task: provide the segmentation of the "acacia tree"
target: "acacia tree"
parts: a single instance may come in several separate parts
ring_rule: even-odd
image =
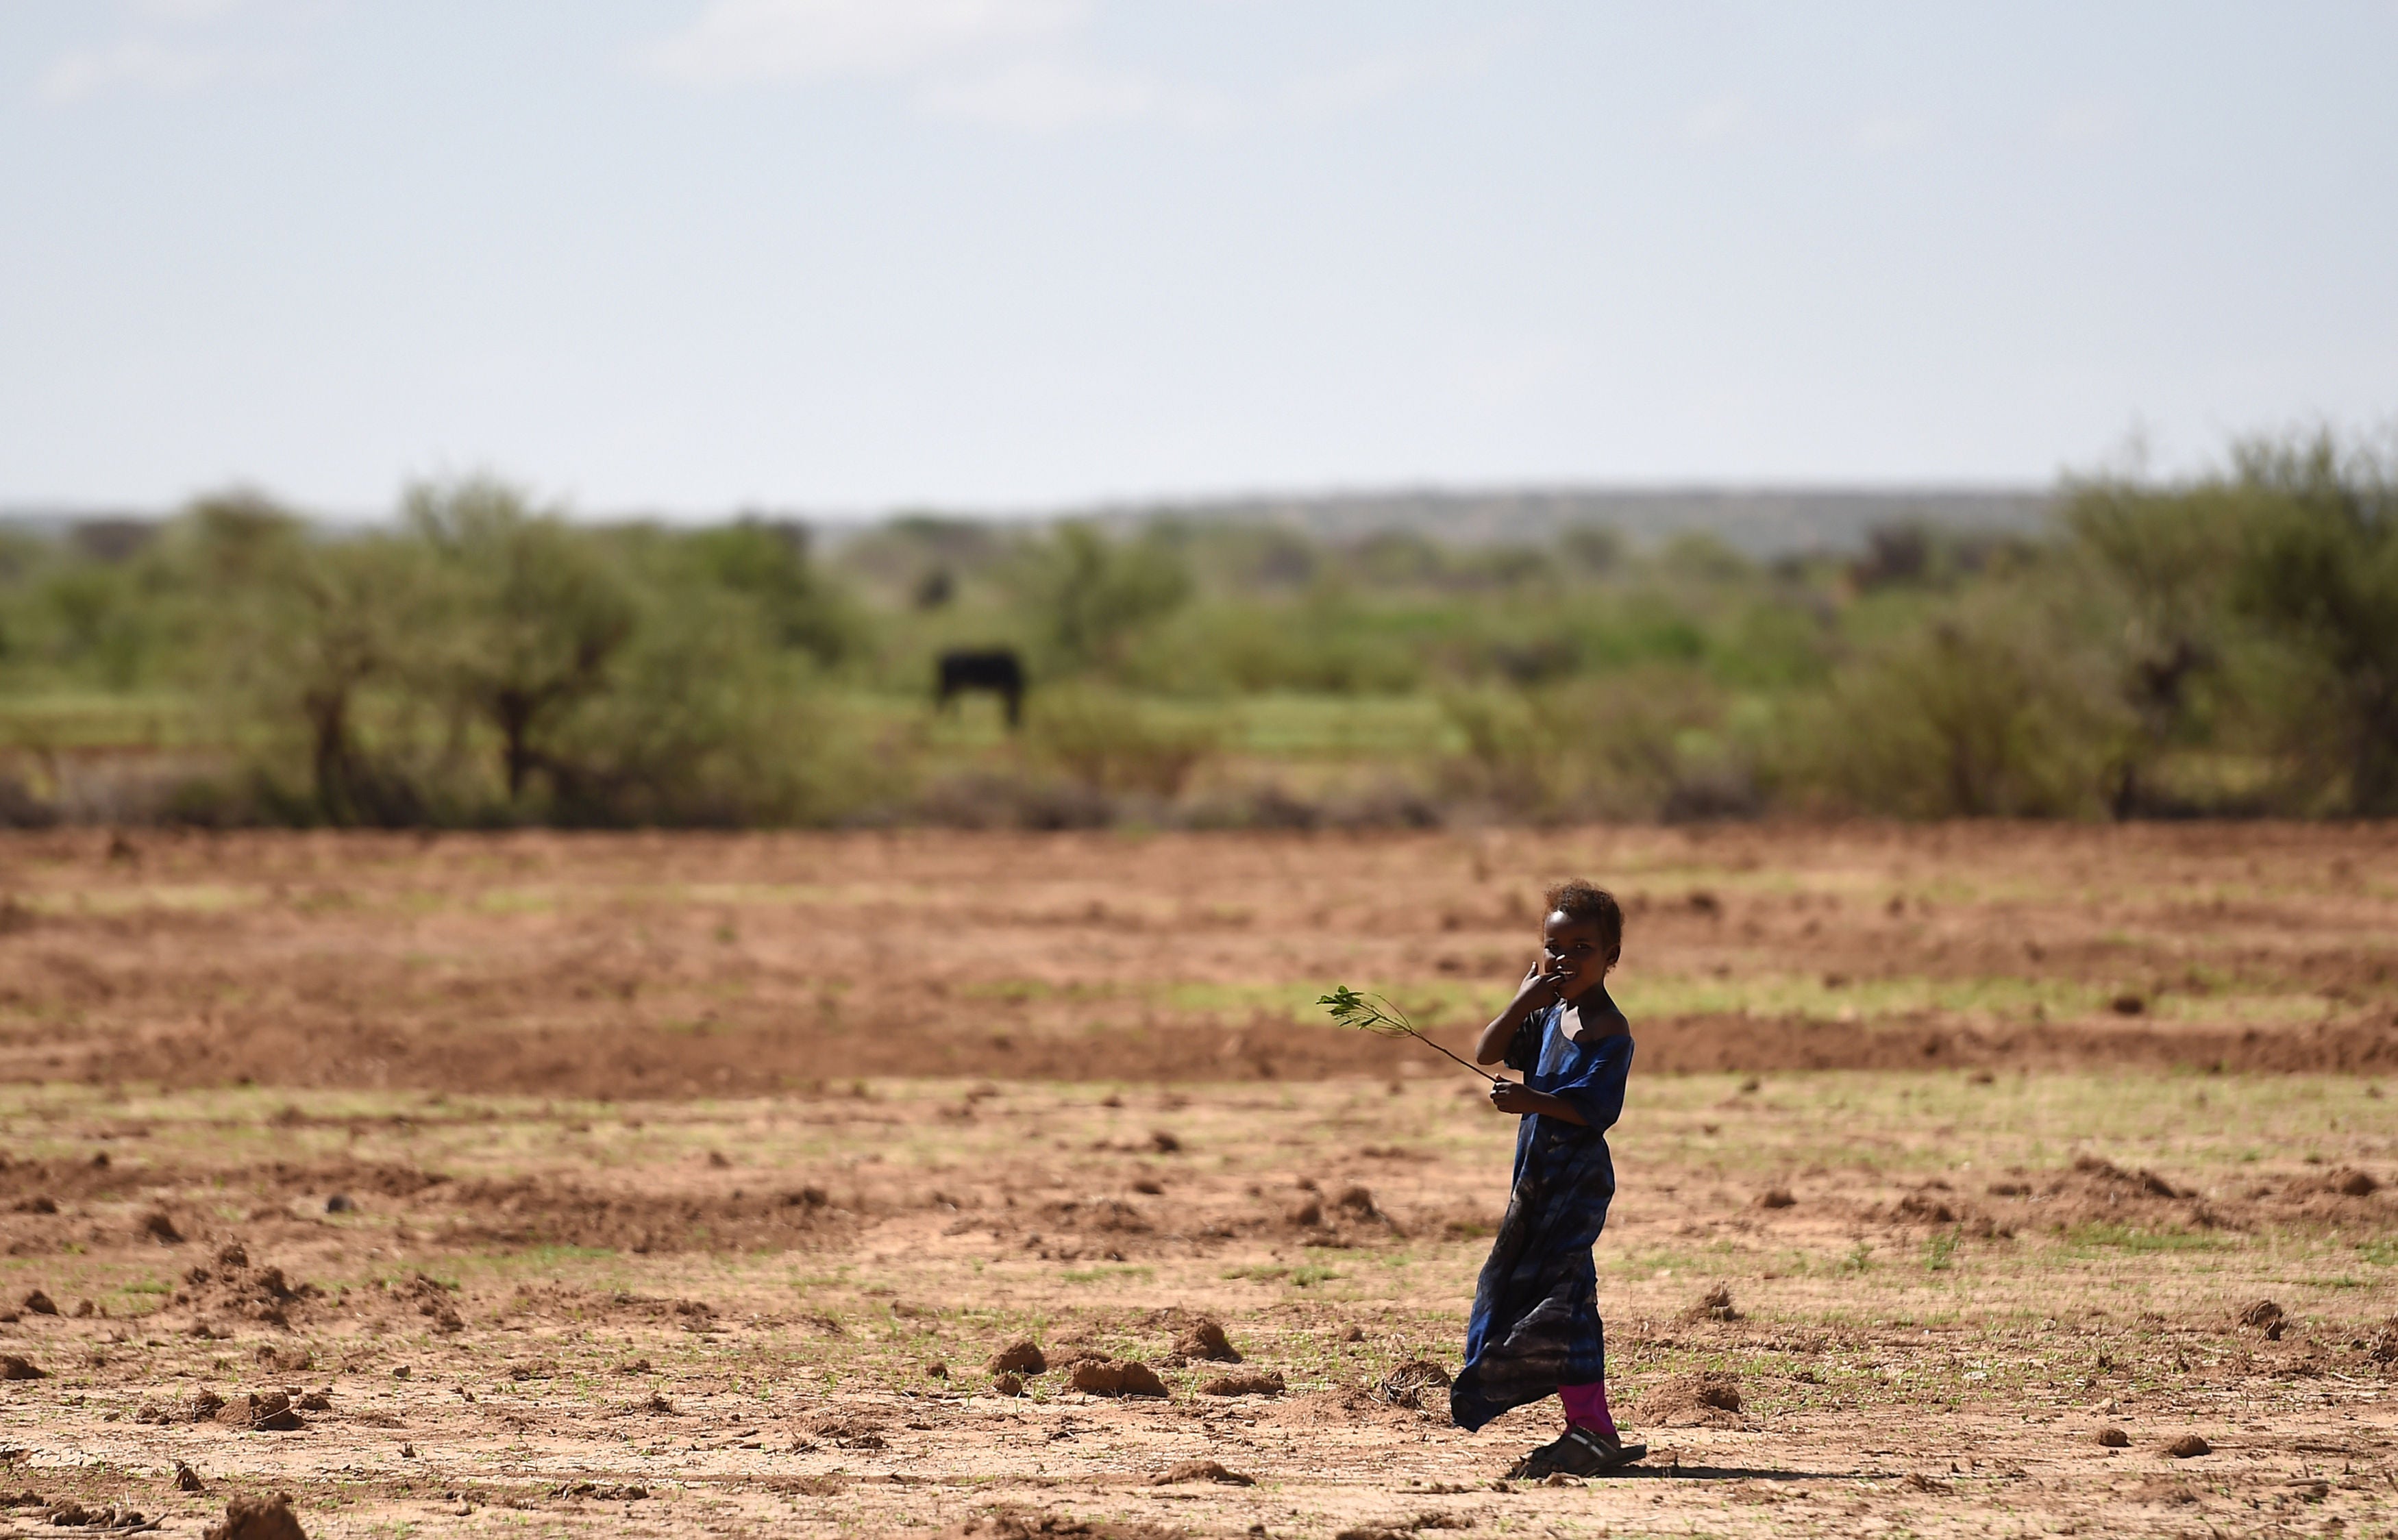
[[[359,741],[359,696],[377,684],[398,682],[411,631],[411,611],[422,594],[410,550],[386,535],[316,539],[299,518],[256,494],[237,492],[204,499],[192,506],[171,543],[170,558],[208,618],[203,627],[220,680],[246,699],[271,728],[296,719],[304,733],[314,815],[335,825],[409,823],[422,815],[421,800],[403,781],[384,772]]]
[[[2228,596],[2239,566],[2243,524],[2241,500],[2218,485],[2167,489],[2125,479],[2070,485],[2061,512],[2064,523],[2122,607],[2124,624],[2111,648],[2118,665],[2118,691],[2132,719],[2109,799],[2116,817],[2132,817],[2172,805],[2151,783],[2157,760],[2176,744],[2206,742],[2219,728],[2223,672],[2238,647],[2243,623]]]
[[[1039,551],[1023,587],[1049,644],[1069,666],[1112,665],[1121,662],[1126,644],[1139,628],[1172,612],[1189,598],[1193,584],[1187,567],[1174,551],[1154,538],[1119,543],[1086,524],[1070,523],[1059,528],[1046,547]]]
[[[694,530],[677,537],[675,544],[694,573],[713,587],[748,600],[762,635],[773,647],[808,655],[820,664],[835,665],[856,645],[858,623],[839,591],[811,561],[808,529],[801,524],[746,516],[731,524]]]
[[[637,616],[633,596],[589,536],[577,534],[554,516],[534,513],[517,490],[487,478],[411,487],[405,499],[407,519],[441,573],[443,631],[431,649],[433,671],[459,703],[489,723],[501,741],[503,777],[510,804],[520,802],[535,771],[573,771],[548,750],[546,737],[578,703],[606,690],[611,667],[633,636]]]
[[[2349,810],[2372,817],[2398,813],[2398,456],[2365,446],[2345,448],[2328,432],[2301,442],[2252,441],[2236,451],[2232,486],[2249,506],[2251,537],[2236,589],[2239,606],[2318,666],[2330,730],[2342,758]]]

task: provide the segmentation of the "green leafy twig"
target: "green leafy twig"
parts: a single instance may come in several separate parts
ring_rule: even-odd
[[[1496,1085],[1502,1080],[1444,1048],[1417,1028],[1401,1010],[1381,995],[1364,995],[1344,984],[1336,986],[1333,992],[1320,998],[1316,1003],[1327,1009],[1328,1013],[1340,1024],[1390,1038],[1408,1037],[1435,1050],[1475,1075]]]

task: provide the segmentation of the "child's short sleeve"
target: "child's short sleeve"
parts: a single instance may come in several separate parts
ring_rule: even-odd
[[[1584,1051],[1574,1074],[1544,1088],[1547,1091],[1570,1105],[1591,1129],[1604,1132],[1622,1117],[1634,1046],[1629,1035],[1620,1034],[1607,1038]]]

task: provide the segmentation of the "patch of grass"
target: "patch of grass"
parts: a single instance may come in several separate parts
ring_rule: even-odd
[[[1342,1276],[1333,1268],[1323,1265],[1310,1264],[1291,1269],[1288,1281],[1295,1287],[1305,1288],[1338,1279]]]
[[[2359,1243],[2356,1248],[2361,1259],[2370,1264],[2385,1266],[2398,1265],[2398,1239],[2379,1238]]]
[[[1951,1230],[1936,1234],[1928,1239],[1925,1245],[1925,1267],[1927,1271],[1936,1272],[1948,1270],[1961,1239],[1959,1232]]]
[[[1116,1279],[1133,1279],[1145,1280],[1154,1277],[1154,1269],[1145,1265],[1101,1265],[1084,1269],[1068,1269],[1058,1275],[1063,1282],[1079,1284],[1094,1283]]]
[[[2216,1237],[2201,1233],[2175,1230],[2148,1230],[2122,1224],[2108,1223],[2081,1225],[2068,1231],[2066,1237],[2069,1245],[2085,1253],[2104,1249],[2137,1253],[2219,1249],[2222,1242]]]

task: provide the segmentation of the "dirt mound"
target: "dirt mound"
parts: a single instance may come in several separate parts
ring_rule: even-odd
[[[672,1322],[698,1332],[712,1329],[716,1310],[707,1303],[686,1298],[645,1295],[625,1291],[600,1292],[554,1283],[519,1284],[500,1309],[503,1316],[569,1321],[620,1321],[628,1319]],[[419,1305],[429,1299],[447,1303],[451,1287],[419,1274],[401,1287],[400,1293]]]
[[[2099,1157],[2084,1154],[2068,1167],[2041,1174],[2015,1170],[2009,1179],[1990,1184],[1987,1190],[2003,1219],[1996,1220],[1977,1207],[1949,1194],[1946,1183],[1930,1183],[1898,1206],[1903,1211],[1915,1199],[1914,1217],[1920,1223],[1939,1223],[1936,1214],[1944,1209],[1969,1232],[1986,1239],[2013,1234],[2018,1223],[2059,1230],[2093,1224],[2192,1229],[2244,1226],[2246,1211],[2240,1204],[2219,1205],[2149,1169],[2127,1170]]]
[[[158,1528],[158,1523],[145,1521],[145,1515],[138,1510],[113,1505],[102,1508],[88,1508],[78,1502],[68,1499],[47,1506],[41,1519],[48,1525],[63,1529],[79,1528],[129,1533]]]
[[[1251,1477],[1233,1471],[1215,1460],[1190,1460],[1177,1463],[1152,1483],[1162,1485],[1193,1481],[1204,1481],[1240,1486],[1254,1486],[1256,1481]]]
[[[1709,1371],[1673,1376],[1654,1386],[1634,1405],[1633,1414],[1641,1424],[1661,1426],[1740,1426],[1744,1402],[1738,1378],[1727,1373]]]
[[[1152,1234],[1155,1226],[1142,1211],[1131,1202],[1111,1196],[1092,1199],[1058,1200],[1044,1205],[1040,1212],[1042,1223],[1049,1229],[1113,1236]]]
[[[211,1264],[189,1268],[169,1301],[169,1307],[190,1311],[194,1329],[204,1328],[213,1321],[243,1321],[287,1329],[325,1295],[315,1284],[290,1281],[278,1265],[250,1266],[246,1248],[236,1241],[222,1248]]]
[[[1413,1411],[1429,1410],[1428,1402],[1436,1405],[1444,1401],[1453,1378],[1442,1365],[1425,1359],[1411,1359],[1397,1365],[1370,1387],[1371,1398],[1383,1404]]]
[[[2294,1179],[2270,1179],[2247,1185],[2235,1200],[2209,1206],[2211,1211],[2228,1222],[2248,1217],[2273,1224],[2305,1223],[2363,1228],[2382,1234],[2398,1228],[2398,1206],[2390,1201],[2379,1182],[2365,1172],[2342,1167],[2325,1174],[2310,1173]]]
[[[255,1353],[260,1368],[282,1373],[296,1373],[315,1367],[314,1353],[303,1346],[277,1346],[270,1344],[261,1346]]]
[[[1234,1397],[1250,1395],[1279,1396],[1287,1390],[1285,1376],[1278,1371],[1245,1370],[1213,1377],[1203,1382],[1198,1387],[1200,1394],[1212,1397]]]
[[[1003,1507],[988,1514],[972,1517],[936,1535],[936,1540],[1185,1540],[1188,1532],[1168,1526],[1141,1522],[1084,1521],[1064,1515]]]
[[[1475,1520],[1469,1515],[1435,1510],[1424,1510],[1412,1515],[1397,1517],[1370,1524],[1342,1529],[1336,1533],[1335,1540],[1408,1540],[1424,1531],[1463,1530],[1475,1527]],[[1461,1488],[1433,1488],[1428,1490],[1464,1490]]]
[[[1186,1360],[1236,1363],[1243,1361],[1243,1355],[1231,1345],[1221,1323],[1210,1318],[1199,1318],[1190,1322],[1178,1335],[1174,1344],[1174,1354]]]
[[[1074,1364],[1070,1382],[1074,1390],[1103,1397],[1167,1397],[1168,1391],[1152,1370],[1138,1360],[1085,1359]]]
[[[455,1332],[463,1330],[465,1322],[454,1301],[459,1288],[418,1271],[396,1283],[378,1279],[378,1286],[384,1290],[386,1306],[403,1312],[411,1312],[431,1321],[438,1332]]]
[[[145,1401],[137,1411],[135,1422],[147,1425],[194,1424],[216,1420],[227,1406],[224,1399],[210,1389],[200,1387],[195,1391],[190,1399],[169,1406]]]
[[[1040,1374],[1048,1369],[1048,1360],[1040,1346],[1030,1337],[1017,1339],[1003,1346],[990,1358],[986,1364],[986,1372],[994,1375],[1005,1373],[1025,1374]]]
[[[449,1181],[447,1175],[427,1172],[412,1164],[343,1160],[316,1163],[279,1160],[254,1166],[230,1168],[210,1174],[215,1180],[251,1186],[286,1200],[342,1196],[343,1204],[331,1212],[356,1212],[363,1196],[384,1200],[410,1199]],[[354,1130],[368,1126],[363,1119],[349,1124]]]
[[[833,1207],[817,1189],[731,1194],[595,1190],[566,1179],[526,1177],[448,1183],[432,1196],[444,1211],[438,1239],[465,1245],[551,1245],[611,1249],[644,1254],[706,1250],[801,1249],[846,1237],[855,1227],[854,1216]]]
[[[0,1155],[0,1202],[18,1213],[56,1213],[62,1203],[122,1198],[141,1188],[143,1176],[106,1159],[40,1158],[27,1159]]]
[[[2155,1172],[2145,1169],[2128,1172],[2098,1157],[2083,1155],[2076,1158],[2070,1169],[2073,1173],[2086,1179],[2085,1186],[2123,1199],[2157,1198],[2170,1199],[2188,1196]]]
[[[1335,1200],[1335,1208],[1350,1219],[1361,1222],[1383,1222],[1387,1218],[1378,1206],[1371,1191],[1362,1185],[1353,1185],[1344,1188]]]
[[[2014,1225],[1996,1219],[1977,1206],[1956,1195],[1946,1181],[1934,1179],[1906,1194],[1886,1208],[1876,1204],[1866,1212],[1868,1219],[1897,1225],[1917,1225],[1930,1227],[1954,1227],[1967,1235],[1986,1240],[2014,1236]]]
[[[292,1512],[290,1495],[277,1493],[261,1496],[240,1495],[229,1499],[224,1519],[205,1528],[202,1540],[306,1540],[305,1533]]]
[[[1445,1399],[1421,1385],[1415,1387],[1416,1404],[1385,1398],[1381,1386],[1360,1383],[1279,1399],[1260,1410],[1260,1421],[1282,1426],[1320,1426],[1340,1423],[1421,1428],[1422,1416],[1437,1408],[1440,1414],[1446,1415]]]
[[[1903,1221],[1931,1225],[1946,1225],[1957,1222],[1959,1214],[1952,1203],[1933,1191],[1920,1189],[1904,1196],[1892,1209],[1890,1217]]]
[[[1741,1319],[1741,1314],[1734,1306],[1732,1295],[1727,1284],[1718,1281],[1681,1312],[1679,1319],[1686,1322],[1719,1321],[1724,1322],[1735,1321]]]
[[[292,1396],[283,1389],[249,1393],[239,1401],[228,1404],[220,1410],[215,1420],[258,1431],[288,1432],[299,1430],[304,1426]]]
[[[23,1381],[43,1379],[48,1377],[47,1373],[23,1357],[12,1354],[0,1354],[0,1381]]]
[[[841,1448],[854,1450],[879,1450],[887,1446],[882,1435],[885,1426],[881,1418],[869,1413],[854,1409],[830,1407],[806,1414],[798,1419],[795,1426],[802,1438],[824,1439]]]
[[[646,1488],[637,1484],[583,1481],[563,1484],[552,1489],[552,1496],[580,1498],[602,1502],[631,1502],[647,1500],[651,1495]],[[828,1495],[839,1492],[846,1484],[838,1478],[798,1478],[789,1488],[814,1495]]]
[[[2166,1507],[2195,1506],[2202,1500],[2190,1482],[2162,1476],[2149,1476],[2142,1479],[2127,1494],[2134,1501]]]

